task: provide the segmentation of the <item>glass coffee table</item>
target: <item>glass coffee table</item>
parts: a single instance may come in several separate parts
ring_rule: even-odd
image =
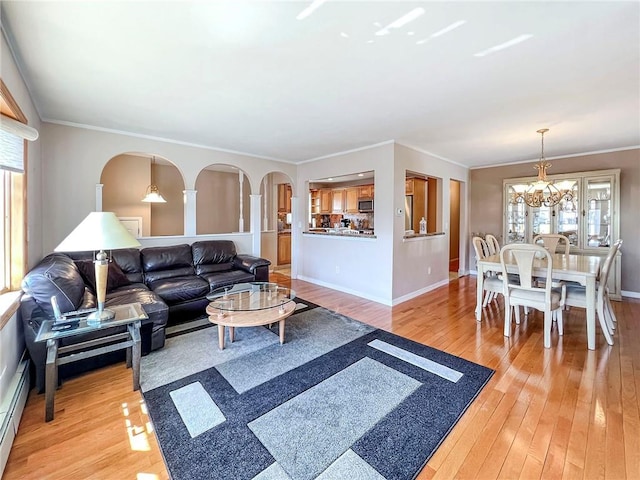
[[[279,322],[279,333],[280,343],[284,344],[285,334],[285,321],[295,310],[295,293],[292,289],[268,282],[250,282],[237,284],[219,288],[210,293],[207,298],[210,302],[206,309],[210,322],[218,325],[219,347],[224,350],[224,328],[228,326],[230,342],[234,342],[235,327],[245,327],[262,326]]]

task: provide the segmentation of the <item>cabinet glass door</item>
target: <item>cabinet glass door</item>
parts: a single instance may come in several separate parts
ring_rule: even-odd
[[[556,233],[566,236],[572,246],[578,246],[579,218],[580,210],[578,180],[566,180],[556,185],[562,190],[570,190],[572,193],[572,198],[563,197],[556,209],[557,213],[556,217]]]
[[[524,185],[514,185],[508,187],[507,192],[506,233],[505,243],[524,243],[526,240],[526,213],[527,205],[521,200],[517,202],[515,194],[520,192],[520,188],[525,189]]]
[[[554,213],[552,207],[541,206],[541,207],[531,207],[532,229],[532,236],[534,237],[539,234],[548,234],[552,233],[552,217]]]
[[[589,247],[609,247],[611,242],[611,221],[612,209],[611,198],[612,182],[610,178],[587,179],[586,190],[587,197],[586,204],[586,245]]]

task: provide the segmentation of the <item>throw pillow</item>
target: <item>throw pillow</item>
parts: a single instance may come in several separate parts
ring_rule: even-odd
[[[131,284],[126,275],[122,270],[117,263],[113,261],[109,263],[107,283],[107,293],[119,287]],[[96,292],[95,267],[93,260],[80,260],[75,262],[85,282],[94,293]]]

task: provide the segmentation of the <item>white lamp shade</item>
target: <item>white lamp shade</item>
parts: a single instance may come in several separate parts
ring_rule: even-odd
[[[126,229],[113,212],[92,212],[53,250],[61,252],[86,251],[112,250],[114,249],[138,247],[141,245],[135,237]]]

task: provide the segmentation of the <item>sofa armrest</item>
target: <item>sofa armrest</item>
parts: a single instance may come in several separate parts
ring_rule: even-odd
[[[234,267],[241,269],[255,275],[256,271],[259,267],[267,267],[272,264],[269,260],[262,258],[244,254],[237,254],[234,260]]]

